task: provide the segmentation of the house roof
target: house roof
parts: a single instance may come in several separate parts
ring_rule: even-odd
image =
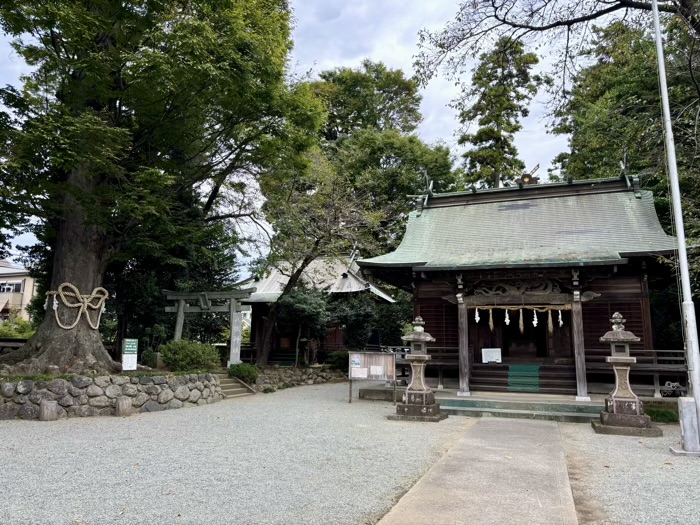
[[[0,260],[0,278],[7,277],[20,277],[29,275],[29,270],[26,269],[20,266],[15,265],[9,261],[5,259]]]
[[[315,260],[307,267],[302,276],[302,282],[312,288],[334,294],[360,292],[367,291],[387,302],[391,303],[396,302],[387,292],[365,280],[361,275],[356,262],[328,257],[323,257]],[[254,286],[256,290],[249,299],[244,299],[242,303],[271,303],[277,301],[288,281],[289,277],[276,268],[272,268],[266,276],[257,280],[252,277],[240,283],[239,286]]]
[[[655,211],[652,192],[637,189],[625,179],[605,180],[508,188],[475,193],[446,194],[433,196],[423,208],[410,214],[405,234],[399,247],[394,252],[357,262],[362,267],[408,267],[421,270],[434,270],[615,264],[624,262],[627,256],[669,253],[676,249],[676,239],[663,231]]]

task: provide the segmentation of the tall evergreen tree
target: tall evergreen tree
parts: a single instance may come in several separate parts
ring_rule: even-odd
[[[526,52],[522,43],[503,37],[496,44],[493,50],[480,56],[480,60],[472,75],[471,86],[456,104],[464,130],[459,139],[459,144],[473,147],[463,154],[466,172],[465,181],[477,184],[483,187],[497,187],[517,178],[523,173],[525,166],[518,156],[514,141],[514,135],[523,128],[519,120],[528,115],[528,104],[543,82],[542,77],[530,73],[539,60],[534,53]],[[479,128],[471,134],[469,128],[475,125]]]
[[[1,89],[1,101],[8,110],[0,121],[0,208],[14,213],[27,224],[37,217],[51,242],[51,291],[68,281],[84,295],[101,285],[110,263],[138,251],[167,255],[167,248],[213,220],[234,218],[242,213],[228,211],[222,197],[228,191],[246,191],[239,179],[297,155],[317,133],[320,111],[305,86],[291,90],[285,78],[290,39],[290,10],[286,0],[208,0],[143,2],[139,0],[28,0],[20,2],[0,1],[0,23],[4,32],[15,37],[14,49],[34,70],[24,80],[23,90]],[[3,362],[23,361],[25,372],[61,371],[65,372],[112,371],[115,367],[104,349],[99,334],[83,320],[72,330],[61,329],[52,315],[47,315],[35,336],[21,352],[1,357]],[[75,311],[59,305],[58,317],[75,317]]]

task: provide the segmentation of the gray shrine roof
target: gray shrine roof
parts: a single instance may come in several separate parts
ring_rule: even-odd
[[[666,254],[676,249],[676,239],[663,231],[655,210],[652,193],[638,190],[625,178],[530,186],[465,193],[433,195],[421,210],[411,212],[405,234],[399,247],[391,253],[357,262],[362,267],[409,267],[421,270],[436,270],[562,266],[578,266],[622,263],[627,256]]]
[[[312,262],[303,273],[301,280],[306,286],[332,294],[343,293],[368,292],[389,303],[395,302],[391,295],[379,287],[366,281],[362,276],[356,261],[346,260],[329,257],[320,257]],[[272,268],[268,274],[261,278],[252,277],[237,284],[243,287],[255,287],[256,291],[249,298],[242,301],[244,303],[271,303],[277,301],[288,281],[289,277],[276,268]]]

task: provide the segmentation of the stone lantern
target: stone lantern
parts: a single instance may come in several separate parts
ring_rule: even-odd
[[[405,357],[411,366],[411,380],[406,390],[404,403],[397,404],[397,415],[388,416],[389,419],[400,420],[425,421],[436,422],[448,417],[440,413],[440,406],[435,401],[434,394],[425,381],[425,367],[431,356],[427,354],[427,343],[436,341],[429,333],[425,332],[423,327],[425,323],[421,317],[415,317],[413,332],[401,338],[411,346],[411,353]]]
[[[629,378],[630,368],[632,364],[636,363],[636,358],[630,356],[629,347],[630,343],[640,341],[639,337],[624,329],[625,320],[619,312],[614,312],[612,319],[612,330],[600,338],[601,342],[610,344],[612,356],[606,357],[606,362],[612,363],[615,376],[615,388],[605,400],[605,411],[600,413],[600,422],[592,421],[593,427],[596,433],[640,436],[651,437],[658,437],[662,435],[662,431],[657,427],[652,426],[649,416],[645,415],[643,409],[643,404],[632,390]]]

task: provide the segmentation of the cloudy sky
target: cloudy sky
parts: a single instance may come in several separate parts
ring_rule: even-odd
[[[311,69],[316,72],[341,66],[356,67],[366,58],[383,62],[390,67],[402,70],[411,77],[413,57],[417,53],[418,31],[424,28],[438,29],[455,16],[458,2],[454,0],[342,0],[292,0],[296,21],[294,36],[295,44],[291,66],[299,75]],[[422,110],[424,121],[418,131],[422,139],[430,143],[444,141],[452,150],[457,151],[455,132],[458,126],[457,115],[447,104],[460,93],[452,82],[441,77],[433,79],[423,93]],[[546,134],[544,95],[539,95],[533,104],[530,115],[523,123],[525,129],[515,138],[518,149],[528,169],[540,164],[539,176],[545,174],[554,156],[567,149],[566,138]]]

